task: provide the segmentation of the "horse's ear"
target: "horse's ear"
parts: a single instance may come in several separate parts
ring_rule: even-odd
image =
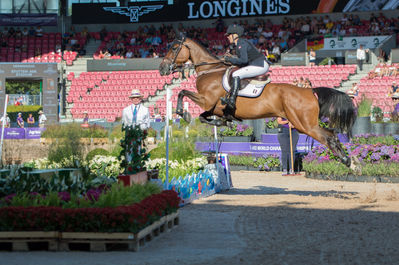
[[[186,34],[184,33],[180,33],[178,38],[176,38],[180,41],[185,41],[186,37]]]

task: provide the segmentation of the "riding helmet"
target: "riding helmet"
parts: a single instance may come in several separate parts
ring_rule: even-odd
[[[229,25],[228,27],[225,35],[236,34],[240,37],[241,36],[244,34],[244,28],[242,26],[234,24],[235,25]]]

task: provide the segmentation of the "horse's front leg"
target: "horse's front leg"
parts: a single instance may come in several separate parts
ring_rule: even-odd
[[[184,91],[185,91],[187,90],[183,90],[179,92],[178,97],[176,110],[176,114],[182,117],[183,117],[184,112],[183,111],[183,98],[185,95]]]

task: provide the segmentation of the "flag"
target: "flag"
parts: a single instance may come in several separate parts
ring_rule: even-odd
[[[313,49],[314,50],[318,50],[324,48],[324,37],[319,37],[317,38],[308,39],[307,42],[307,48],[308,52],[312,47]]]

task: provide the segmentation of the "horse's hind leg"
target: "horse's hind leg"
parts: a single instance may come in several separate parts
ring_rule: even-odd
[[[210,116],[214,114],[213,113],[208,111],[206,111],[201,114],[200,113],[199,120],[203,123],[205,123],[210,125],[221,126],[226,126],[227,124],[226,120],[216,119],[209,119]]]

